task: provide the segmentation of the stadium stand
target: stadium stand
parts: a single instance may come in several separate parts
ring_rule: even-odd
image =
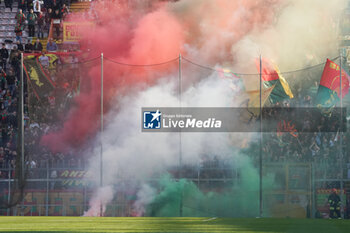
[[[57,61],[58,66],[47,65],[48,74],[55,73],[53,83],[61,88],[63,94],[50,92],[39,106],[29,100],[35,99],[33,92],[25,94],[26,98],[25,113],[27,136],[30,140],[26,141],[25,148],[27,152],[27,165],[29,172],[30,183],[30,187],[25,198],[25,206],[24,215],[82,215],[87,206],[87,200],[91,193],[87,193],[85,184],[81,179],[85,174],[86,161],[82,158],[76,158],[70,154],[56,153],[51,152],[44,148],[36,147],[42,135],[50,129],[60,127],[55,123],[59,114],[69,103],[69,99],[77,92],[78,80],[70,90],[64,89],[67,81],[63,76],[56,75],[62,64],[61,58],[51,54],[50,60]],[[340,136],[337,132],[329,133],[317,132],[313,134],[302,134],[297,138],[292,135],[286,134],[280,137],[276,134],[268,134],[264,139],[263,151],[265,164],[273,164],[274,168],[282,164],[303,164],[298,167],[307,171],[311,169],[304,164],[317,164],[314,175],[320,178],[319,191],[320,195],[327,195],[328,190],[335,187],[339,189],[339,179],[350,178],[350,155],[346,147],[342,147],[345,164],[341,164],[348,173],[340,174],[339,169],[340,158],[339,151]],[[5,43],[9,53],[6,70],[0,73],[1,121],[0,165],[2,182],[0,188],[6,190],[2,198],[7,199],[10,192],[4,184],[10,178],[14,176],[17,143],[16,138],[17,131],[18,83],[20,75],[20,54],[17,47],[15,31],[16,21],[15,16],[18,11],[18,3],[14,2],[11,10],[2,3],[0,5],[0,42]],[[195,182],[204,190],[210,191],[214,190],[219,191],[229,184],[235,182],[241,177],[229,162],[210,159],[203,155],[201,163],[196,166],[183,168],[182,176]],[[314,99],[310,93],[301,88],[295,88],[295,99],[276,103],[276,106],[313,106]],[[130,203],[136,194],[128,195],[124,193],[117,197],[122,200],[122,205],[115,200],[115,204],[124,207],[119,216],[131,216],[132,212]],[[91,4],[90,0],[80,2],[74,2],[69,6],[70,12],[80,12],[89,11]],[[48,39],[52,38],[51,20],[47,20],[51,25],[46,24],[44,36],[40,40],[45,53]],[[66,72],[80,73],[73,63],[77,62],[72,56],[72,64],[66,61],[65,68]],[[246,151],[256,165],[258,162],[257,151]],[[49,189],[52,193],[50,194],[51,204],[47,205],[42,204],[47,197],[45,192]],[[0,213],[4,215],[19,215],[19,212],[6,210]],[[350,144],[350,137],[348,133],[343,135],[342,141],[346,144]],[[350,193],[350,182],[344,182],[344,189],[346,193]],[[28,41],[28,32],[26,27],[22,36],[23,41]],[[119,214],[110,207],[108,210],[111,217]],[[301,187],[310,198],[309,186]],[[175,169],[169,172],[176,178],[180,176]],[[293,179],[302,182],[303,178],[296,175]],[[47,9],[43,5],[42,12],[47,16]],[[37,35],[30,39],[34,45]],[[278,169],[287,169],[288,166],[281,165]],[[58,37],[58,44],[60,47],[62,37]],[[34,30],[38,33],[38,24]],[[47,178],[39,181],[34,179]],[[288,190],[288,195],[294,191]],[[284,190],[278,194],[285,194]],[[305,80],[310,83],[314,80]],[[31,108],[32,114],[27,111]],[[59,28],[61,35],[63,30]]]

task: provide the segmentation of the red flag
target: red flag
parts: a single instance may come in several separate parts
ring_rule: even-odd
[[[339,80],[340,72],[340,68],[337,64],[332,61],[328,59],[325,65],[321,79],[320,84],[321,85],[327,88],[336,92],[337,92],[339,98],[340,96],[340,78]],[[347,73],[342,69],[342,99],[349,91],[349,79],[350,79]]]
[[[279,76],[273,65],[267,59],[263,58],[262,59],[262,69],[261,71],[262,75],[262,79],[263,81],[267,81],[278,80],[279,78]],[[256,66],[258,71],[260,71],[260,63],[259,59],[257,59],[255,60]]]

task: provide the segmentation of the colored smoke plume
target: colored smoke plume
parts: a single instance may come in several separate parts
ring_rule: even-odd
[[[98,57],[102,51],[106,57],[121,62],[131,64],[145,64],[160,63],[175,58],[181,53],[199,63],[213,66],[219,64],[228,66],[242,72],[256,73],[253,60],[261,54],[273,60],[279,65],[282,71],[300,68],[305,65],[313,65],[324,61],[325,57],[331,57],[336,53],[337,35],[335,26],[338,19],[340,9],[344,8],[345,0],[332,1],[274,0],[264,1],[246,0],[236,1],[226,0],[204,1],[195,0],[174,2],[154,1],[150,4],[143,1],[95,1],[91,15],[96,16],[96,26],[83,33],[82,47],[90,47],[89,58]],[[82,90],[80,96],[76,97],[75,104],[66,118],[63,128],[57,132],[53,132],[43,137],[42,143],[55,151],[61,151],[78,148],[89,140],[93,140],[97,132],[100,113],[100,72],[99,59],[84,67],[87,71],[82,81]],[[164,75],[170,72],[176,72],[177,67],[174,63],[172,68],[160,66],[149,71],[145,68],[133,69],[104,60],[104,87],[105,113],[109,112],[111,105],[118,104],[113,96],[130,94],[129,88],[136,85],[149,86]],[[257,81],[246,76],[245,82],[252,89],[257,89]],[[74,15],[70,17],[75,20],[82,20],[81,15]],[[194,80],[196,74],[188,80]]]
[[[215,64],[233,60],[230,51],[230,47],[255,28],[262,29],[271,23],[275,9],[275,5],[280,1],[244,1],[240,2],[225,0],[217,1],[184,1],[168,4],[151,4],[144,10],[144,4],[137,2],[133,4],[119,4],[115,1],[97,1],[94,5],[94,13],[97,17],[97,24],[94,29],[84,32],[83,46],[89,45],[90,50],[90,58],[98,56],[102,51],[105,57],[128,64],[147,64],[160,63],[177,57],[181,53],[200,58],[204,62]],[[100,103],[99,99],[100,93],[100,72],[99,59],[91,64],[89,72],[83,77],[81,94],[75,100],[76,105],[69,113],[62,129],[57,132],[53,132],[43,137],[42,143],[55,151],[63,151],[78,147],[88,140],[94,137],[98,129]],[[151,85],[164,74],[173,71],[169,67],[159,67],[150,72],[143,69],[131,71],[130,76],[130,69],[105,61],[104,66],[104,88],[105,112],[109,111],[113,97],[117,94],[128,94],[128,87],[138,84]],[[176,63],[173,70],[177,70]]]
[[[92,197],[89,202],[89,206],[90,206],[89,210],[85,212],[83,216],[92,217],[96,217],[101,216],[101,209],[102,211],[102,216],[106,209],[106,205],[113,199],[114,191],[113,192],[113,187],[109,186],[105,186],[105,187],[100,188],[96,191]]]
[[[183,42],[183,35],[181,27],[173,16],[164,9],[160,8],[145,15],[139,16],[135,13],[139,18],[135,25],[125,24],[126,19],[120,19],[119,10],[118,5],[110,4],[108,10],[115,12],[115,17],[111,18],[109,14],[105,14],[105,8],[100,9],[96,7],[100,22],[92,32],[86,32],[86,40],[90,40],[90,44],[93,45],[90,56],[95,56],[103,52],[105,57],[114,60],[120,61],[131,64],[148,64],[159,63],[172,58],[176,58],[181,51]],[[75,97],[75,107],[72,108],[61,130],[57,132],[53,132],[47,135],[42,138],[42,143],[55,152],[64,151],[81,146],[85,142],[95,136],[99,126],[100,108],[100,85],[101,69],[99,63],[99,59],[95,62],[91,62],[91,67],[83,78],[80,96]],[[106,113],[110,108],[112,99],[118,93],[128,94],[128,87],[140,84],[150,85],[163,74],[172,70],[172,67],[176,68],[176,64],[171,67],[166,67],[162,66],[154,68],[151,71],[146,69],[131,70],[127,67],[118,66],[111,62],[104,61],[104,107]],[[103,0],[96,4],[102,4]]]
[[[155,4],[145,7],[143,1],[137,1],[131,6],[117,6],[114,1],[96,1],[95,7],[99,22],[94,31],[87,32],[82,44],[91,46],[90,58],[97,57],[102,51],[108,59],[131,64],[148,64],[164,62],[177,57],[179,53],[195,62],[212,66],[227,66],[237,72],[256,73],[253,60],[261,54],[275,61],[282,71],[295,69],[305,66],[317,64],[338,53],[335,48],[337,43],[336,28],[332,26],[337,20],[345,1],[293,0],[273,0],[267,1],[245,0],[237,1],[227,0],[205,1],[195,0],[185,1],[166,4]],[[103,161],[104,166],[103,175],[105,184],[114,185],[119,176],[141,179],[150,177],[156,172],[165,173],[167,169],[178,165],[181,151],[183,164],[197,165],[204,155],[210,158],[216,156],[221,160],[229,160],[241,165],[236,167],[247,172],[240,185],[232,189],[253,190],[249,197],[239,193],[234,206],[249,206],[246,216],[253,216],[257,202],[248,203],[257,196],[257,174],[251,162],[237,152],[237,146],[244,137],[240,136],[229,137],[225,134],[182,134],[180,152],[178,135],[169,133],[159,134],[155,133],[147,134],[140,132],[140,108],[146,106],[175,107],[179,105],[178,86],[178,64],[176,60],[165,65],[153,67],[131,67],[119,65],[106,60],[104,64],[105,80],[105,121]],[[100,68],[97,61],[88,70],[82,81],[82,89],[61,130],[44,136],[42,142],[56,152],[79,147],[89,140],[98,138],[100,99]],[[218,107],[237,106],[237,93],[229,88],[226,81],[218,78],[214,72],[198,68],[184,61],[183,72],[182,106],[201,107]],[[160,184],[166,191],[152,198],[153,193],[151,186],[142,186],[135,205],[137,215],[143,215],[154,202],[165,203],[153,213],[158,216],[171,215],[178,211],[169,211],[173,206],[178,207],[175,199],[171,199],[185,186],[195,192],[202,203],[213,200],[210,204],[214,209],[216,200],[221,196],[212,198],[196,191],[194,186],[186,180],[177,184],[169,182]],[[99,176],[99,156],[92,158],[89,170]],[[248,79],[255,76],[245,76],[244,81],[249,89],[257,89],[258,81]],[[91,208],[95,210],[99,199],[93,199]],[[172,200],[168,209],[166,203],[167,197]],[[99,154],[100,147],[96,147],[93,154]],[[291,81],[302,82],[302,77]],[[228,196],[221,200],[231,201]],[[106,197],[105,203],[112,199]]]

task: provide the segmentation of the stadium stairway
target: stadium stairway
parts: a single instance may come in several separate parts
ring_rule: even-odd
[[[71,4],[70,8],[70,12],[81,12],[89,10],[91,5],[91,1],[81,1],[79,2],[75,2]]]
[[[16,36],[14,30],[16,22],[15,17],[16,14],[18,10],[18,3],[14,1],[12,11],[8,8],[5,8],[5,6],[4,1],[1,1],[0,8],[0,43],[5,41],[6,40],[11,40],[15,43],[15,38]],[[23,32],[23,38],[27,38],[27,32]]]

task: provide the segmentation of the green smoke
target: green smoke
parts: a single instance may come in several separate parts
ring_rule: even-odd
[[[254,217],[259,216],[259,177],[257,169],[256,170],[248,156],[241,155],[232,159],[232,165],[237,169],[240,176],[237,183],[229,183],[225,189],[218,192],[202,192],[194,182],[186,179],[175,180],[168,174],[164,175],[157,184],[153,185],[157,190],[157,194],[152,201],[147,207],[146,216],[171,217],[179,216],[182,208],[182,216],[195,217],[207,217],[211,216],[222,217]],[[271,177],[267,176],[263,178],[265,188],[273,186]]]

